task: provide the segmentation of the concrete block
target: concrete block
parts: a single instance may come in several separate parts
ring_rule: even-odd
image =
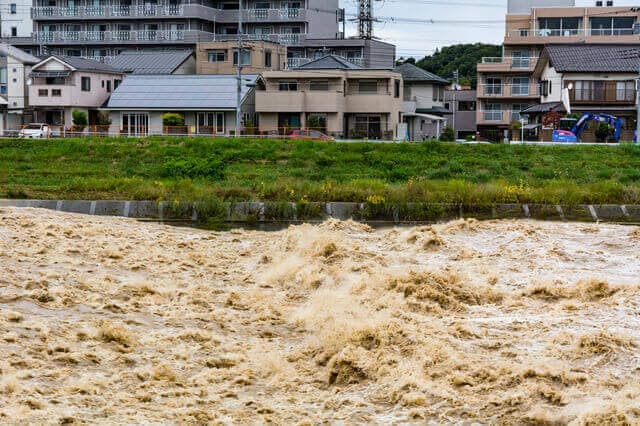
[[[62,201],[62,205],[60,210],[64,212],[83,214],[89,214],[91,207],[91,201]]]
[[[564,214],[565,219],[569,221],[592,222],[596,220],[593,216],[591,209],[588,205],[580,205],[578,206],[564,206],[562,207]]]
[[[633,222],[640,223],[640,205],[627,205],[626,204],[625,209],[628,215],[627,217],[627,221]]]
[[[230,216],[230,222],[258,222],[264,214],[263,203],[255,202],[242,202],[238,203],[234,203],[231,205]]]
[[[529,209],[530,213],[532,219],[543,220],[552,220],[559,221],[564,220],[564,216],[557,208],[557,206],[547,205],[529,205]]]
[[[625,215],[623,210],[620,205],[596,205],[594,207],[599,220],[609,222],[625,222],[629,220],[629,216]]]
[[[333,202],[329,204],[329,209],[331,213],[331,217],[338,219],[343,220],[353,219],[359,217],[360,209],[360,203],[340,202]]]
[[[157,202],[149,201],[139,201],[135,202],[132,202],[129,217],[138,218],[159,219],[159,207]]]
[[[495,206],[494,213],[494,219],[517,219],[526,218],[525,210],[522,204],[499,204]]]
[[[94,214],[100,216],[124,216],[124,202],[120,201],[96,201],[94,209]]]

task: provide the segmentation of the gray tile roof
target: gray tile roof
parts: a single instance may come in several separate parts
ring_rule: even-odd
[[[106,108],[119,110],[134,109],[152,110],[156,109],[173,111],[180,110],[222,110],[235,109],[236,103],[237,80],[235,75],[132,75],[125,78],[111,96]],[[257,80],[258,75],[243,75],[242,96],[243,100]]]
[[[570,45],[548,45],[542,55],[548,57],[552,66],[559,72],[630,72],[637,73],[640,67],[640,46],[636,45],[615,45],[574,44]]]
[[[404,82],[427,82],[445,84],[449,84],[449,82],[443,78],[437,75],[427,71],[410,63],[404,63],[404,64],[397,66],[394,71],[402,74]]]
[[[122,72],[117,69],[113,67],[102,62],[90,59],[82,58],[78,57],[57,55],[50,55],[66,63],[71,66],[77,70],[82,71],[93,71],[111,73],[115,73],[119,74]]]
[[[39,58],[9,44],[5,43],[0,43],[0,55],[12,57],[21,62],[25,64],[35,64],[41,61]]]
[[[135,74],[171,74],[193,54],[193,50],[174,50],[172,51],[149,52],[129,51],[124,51],[113,59],[110,65],[124,72]]]
[[[311,69],[324,70],[331,69],[354,70],[359,70],[364,68],[353,63],[342,57],[335,55],[327,55],[315,60],[314,60],[299,67],[296,69]]]

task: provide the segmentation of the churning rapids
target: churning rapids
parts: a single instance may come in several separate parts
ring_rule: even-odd
[[[460,221],[424,227],[377,230],[352,222],[329,221],[323,224],[295,226],[276,233],[237,231],[216,233],[113,218],[98,218],[29,209],[1,208],[0,213],[0,423],[278,423],[377,423],[640,424],[640,230],[634,227],[565,223]]]

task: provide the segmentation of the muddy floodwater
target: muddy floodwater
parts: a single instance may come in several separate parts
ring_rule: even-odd
[[[42,210],[2,208],[0,212],[0,423],[145,423],[318,424],[385,423],[640,424],[640,229],[626,226],[522,221],[489,222],[463,221],[423,227],[375,230],[353,222],[329,221],[319,225],[302,225],[275,232],[240,231],[210,232],[116,218],[97,218]]]

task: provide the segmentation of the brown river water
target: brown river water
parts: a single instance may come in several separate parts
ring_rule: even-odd
[[[91,424],[169,423],[276,424],[448,423],[521,424],[640,424],[640,229],[626,226],[522,221],[461,221],[421,227],[374,230],[365,225],[332,220],[319,225],[302,225],[275,232],[243,231],[214,232],[113,218],[98,218],[31,209],[0,208],[0,423]]]

